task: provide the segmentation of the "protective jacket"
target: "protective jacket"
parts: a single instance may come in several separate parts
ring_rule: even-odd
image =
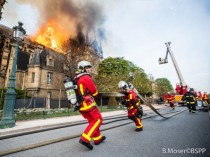
[[[81,102],[80,101],[81,106],[79,111],[85,111],[83,112],[91,110],[92,108],[96,106],[96,101],[95,103],[94,96],[95,98],[98,94],[98,91],[95,84],[94,84],[91,76],[87,73],[78,78],[77,82],[78,90],[78,94],[82,97]],[[77,77],[78,73],[77,75],[74,77]]]
[[[129,93],[125,94],[125,96],[123,97],[126,101],[126,103],[129,111],[130,110],[134,108],[134,103],[138,102],[137,101],[137,97],[134,91],[132,90],[130,90]],[[137,103],[136,105],[138,105]]]
[[[187,104],[195,104],[196,102],[196,95],[190,92],[186,92],[183,96],[183,98],[182,99],[186,101]]]

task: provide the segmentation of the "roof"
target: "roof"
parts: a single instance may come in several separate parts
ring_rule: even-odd
[[[29,53],[21,51],[18,51],[17,62],[17,69],[20,70],[26,70],[28,67],[30,55]]]

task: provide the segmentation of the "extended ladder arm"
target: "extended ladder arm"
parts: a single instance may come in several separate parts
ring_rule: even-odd
[[[166,42],[168,43],[165,43],[167,48],[166,55],[166,57],[164,58],[159,58],[159,64],[163,64],[168,63],[168,59],[167,58],[169,52],[170,55],[173,63],[179,79],[180,80],[180,84],[183,86],[186,86],[186,84],[183,78],[180,70],[174,56],[170,46],[171,42]]]

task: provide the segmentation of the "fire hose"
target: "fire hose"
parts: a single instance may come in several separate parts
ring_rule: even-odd
[[[153,104],[151,104],[145,100],[143,96],[139,94],[139,93],[131,83],[129,83],[129,87],[134,90],[134,91],[137,95],[144,103],[146,106],[147,106],[153,111],[160,116],[167,119],[171,117],[172,116],[166,117],[164,116],[157,111],[158,110],[151,105]]]

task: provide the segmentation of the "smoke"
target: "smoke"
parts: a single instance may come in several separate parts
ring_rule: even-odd
[[[92,33],[92,37],[93,37],[98,35],[97,31],[102,29],[103,21],[105,21],[101,19],[104,19],[103,12],[103,8],[95,1],[97,0],[89,0],[87,1],[81,0],[31,0],[16,0],[17,3],[22,4],[28,4],[37,9],[39,14],[38,23],[41,25],[45,25],[47,21],[52,21],[54,22],[70,36],[73,37],[77,35],[78,27],[82,28],[82,32],[85,34],[89,33],[89,37]]]

